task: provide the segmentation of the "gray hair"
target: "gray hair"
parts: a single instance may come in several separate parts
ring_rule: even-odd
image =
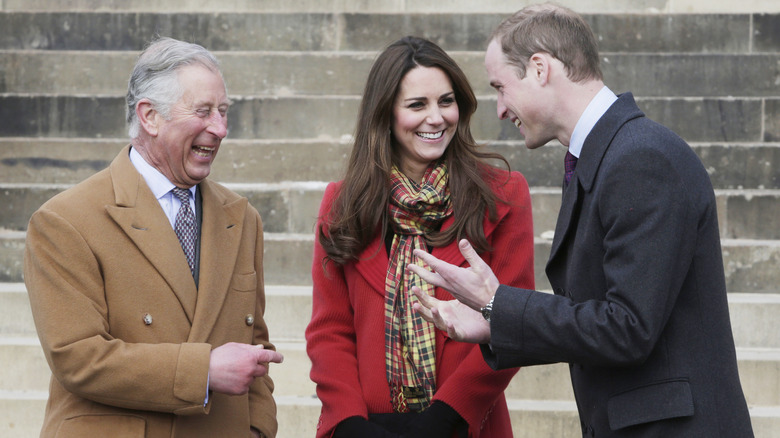
[[[192,65],[200,65],[222,75],[218,59],[202,46],[166,37],[162,37],[152,41],[140,55],[129,79],[126,100],[126,119],[130,138],[134,140],[140,133],[140,124],[135,109],[139,101],[143,99],[149,99],[154,107],[165,119],[169,119],[171,107],[181,98],[183,91],[179,83],[177,73],[180,68]]]

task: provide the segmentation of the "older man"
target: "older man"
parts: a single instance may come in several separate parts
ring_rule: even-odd
[[[437,271],[436,275],[410,266],[430,283],[449,289],[464,305],[441,302],[418,293],[417,309],[456,339],[483,343],[483,356],[492,367],[501,368],[556,362],[569,362],[584,437],[752,437],[750,419],[738,376],[735,348],[730,326],[714,193],[707,173],[690,147],[670,130],[644,117],[630,93],[617,96],[602,82],[596,39],[586,22],[571,10],[549,4],[529,6],[499,24],[487,49],[485,63],[491,85],[497,90],[498,118],[511,120],[525,138],[527,148],[538,148],[555,139],[568,148],[562,203],[546,272],[555,294],[502,286],[465,240],[459,245],[471,269],[454,267],[421,252],[415,252]]]
[[[263,318],[265,304],[262,266],[263,238],[261,217],[246,199],[206,179],[227,130],[227,113],[230,102],[216,58],[201,46],[166,38],[153,42],[140,56],[129,81],[127,108],[131,142],[106,169],[46,202],[32,217],[28,228],[24,275],[40,340],[53,374],[41,437],[50,437],[274,437],[277,431],[276,408],[272,395],[273,385],[268,373],[269,362],[282,362],[282,355],[273,350]]]

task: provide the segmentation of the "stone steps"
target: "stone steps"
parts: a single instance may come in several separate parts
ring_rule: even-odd
[[[70,0],[66,2],[53,2],[49,0],[4,0],[0,10],[19,12],[63,12],[72,12],[135,11],[146,12],[153,10],[160,13],[197,11],[204,12],[267,12],[327,12],[420,13],[441,12],[441,3],[423,1],[413,2],[402,0],[266,0],[259,2],[252,0],[236,0],[222,4],[216,4],[199,0],[168,0],[164,2],[157,2],[153,0],[137,0],[130,2],[119,0],[105,0],[98,2],[91,0]],[[689,13],[693,10],[702,13],[780,12],[780,3],[763,0],[749,0],[736,3],[730,0],[686,0],[671,2],[623,2],[596,0],[565,0],[560,3],[581,11],[588,11],[592,13]],[[479,12],[497,12],[509,14],[515,11],[519,6],[502,0],[484,0],[479,2]],[[447,11],[452,13],[465,12],[475,12],[473,2],[466,0],[453,0],[447,4]]]
[[[318,139],[225,139],[212,169],[212,178],[223,183],[273,183],[304,181],[331,181],[341,178],[344,164],[351,151],[350,137],[336,140]],[[2,184],[55,184],[64,187],[78,182],[107,166],[128,140],[123,138],[0,137],[0,174],[4,175]],[[780,170],[771,164],[780,162],[780,143],[711,143],[695,142],[690,145],[702,160],[709,173],[715,189],[780,189]],[[481,140],[488,148],[505,156],[512,169],[521,171],[532,187],[560,187],[564,148],[552,145],[532,151],[527,150],[521,140],[489,141]]]
[[[514,438],[536,438],[540,437],[577,438],[581,437],[581,433],[575,403],[565,401],[511,400],[508,402]],[[0,392],[0,409],[4,418],[0,422],[0,433],[5,438],[27,438],[38,435],[46,402],[46,393],[19,394]],[[297,438],[314,436],[316,424],[320,409],[320,402],[314,398],[281,396],[276,398],[278,411],[279,431],[276,438]],[[756,438],[774,438],[780,424],[780,415],[775,407],[756,407],[750,409],[751,418]]]
[[[265,273],[271,337],[287,360],[271,370],[275,378],[281,438],[313,436],[320,405],[309,377],[303,335],[311,310],[310,274],[313,224],[326,181],[339,179],[349,151],[357,108],[368,69],[379,50],[402,35],[419,35],[436,41],[460,63],[481,101],[471,129],[479,141],[506,156],[512,168],[523,172],[531,186],[534,210],[537,288],[550,289],[543,271],[559,204],[563,148],[559,145],[528,152],[513,125],[496,120],[494,91],[486,83],[483,64],[484,46],[495,25],[519,6],[501,0],[451,1],[443,14],[440,3],[397,0],[237,0],[224,4],[196,0],[140,1],[48,0],[0,0],[0,179],[0,363],[6,371],[0,375],[0,436],[7,438],[37,436],[43,416],[49,371],[37,341],[22,278],[22,256],[28,216],[46,199],[104,168],[127,142],[123,97],[132,63],[152,35],[159,34],[201,43],[220,58],[234,105],[230,112],[230,131],[211,176],[249,198],[263,216],[266,233]],[[605,81],[615,92],[632,91],[648,116],[670,127],[689,142],[707,167],[717,193],[730,307],[741,375],[757,438],[776,437],[780,426],[780,312],[780,170],[780,97],[776,84],[780,62],[780,2],[715,0],[639,1],[565,0],[561,3],[583,12],[599,38]],[[579,437],[580,431],[566,364],[522,369],[507,390],[515,437]]]
[[[615,91],[630,90],[639,97],[717,97],[721,96],[762,97],[776,95],[775,70],[780,54],[767,52],[742,54],[706,53],[675,53],[665,54],[649,53],[605,52],[603,69],[606,81]],[[361,96],[367,75],[377,51],[252,51],[215,51],[221,63],[230,93],[238,96],[343,95]],[[137,51],[29,50],[0,50],[0,92],[19,94],[108,96],[121,97],[125,94],[129,74],[137,57]],[[473,51],[454,51],[450,53],[468,76],[476,94],[490,96],[495,94],[485,78],[483,50]],[[732,79],[738,75],[753,85],[748,88]],[[701,76],[698,81],[680,81],[675,78]]]
[[[263,217],[264,228],[267,233],[309,233],[313,231],[321,199],[327,183],[314,181],[282,181],[275,183],[224,183],[227,187],[248,198]],[[729,189],[719,190],[715,192],[719,210],[719,220],[722,238],[765,240],[780,239],[780,189],[745,189],[739,190]],[[0,221],[6,229],[25,230],[31,214],[35,211],[48,199],[70,186],[62,184],[22,183],[0,183]],[[535,235],[542,236],[555,228],[561,197],[561,189],[549,187],[532,187],[530,191],[532,200]]]
[[[704,142],[753,143],[780,139],[780,123],[774,126],[772,117],[780,112],[780,98],[732,97],[645,98],[637,96],[637,103],[649,117],[665,125],[690,142],[697,143]],[[360,100],[357,96],[234,96],[228,121],[231,139],[341,139],[352,134]],[[7,122],[0,126],[0,137],[76,137],[125,138],[124,111],[124,99],[120,97],[66,96],[3,94],[0,98],[0,117]],[[495,117],[495,97],[479,97],[479,106],[472,120],[472,131],[475,138],[484,141],[521,139],[519,132],[508,120],[500,121]]]
[[[728,292],[774,293],[780,281],[780,244],[778,240],[723,239],[722,244],[727,287]],[[311,259],[313,240],[313,234],[265,233],[264,262],[265,279],[267,284],[298,286],[311,284]],[[0,282],[22,282],[22,259],[24,248],[24,232],[0,230]],[[544,272],[544,267],[549,255],[551,240],[543,238],[535,238],[535,271],[536,287],[541,290],[549,290],[550,286]]]
[[[0,327],[0,363],[8,364],[0,379],[0,407],[5,405],[7,409],[0,409],[0,435],[8,438],[34,436],[41,422],[50,373],[34,332],[24,285],[19,283],[0,283],[0,321],[14,320],[13,324]],[[728,296],[735,336],[741,380],[751,412],[757,437],[770,437],[769,432],[780,426],[780,393],[771,389],[780,386],[780,339],[772,335],[780,332],[780,321],[775,317],[780,311],[780,294],[745,294],[733,293]],[[310,287],[269,286],[267,290],[268,309],[274,309],[266,315],[270,331],[278,350],[285,354],[285,363],[270,368],[276,384],[275,397],[279,405],[280,437],[312,436],[319,410],[319,403],[315,395],[315,386],[308,378],[310,362],[305,352],[303,333],[311,311]],[[545,436],[578,436],[578,422],[566,364],[522,368],[506,389],[516,437]]]
[[[259,11],[218,13],[189,11],[180,13],[150,12],[158,10],[156,5],[149,10],[132,12],[79,11],[62,12],[48,11],[33,12],[19,11],[0,13],[0,49],[85,50],[140,50],[152,35],[159,34],[195,41],[214,51],[271,50],[359,50],[376,51],[402,35],[416,35],[432,39],[448,50],[465,50],[482,51],[494,27],[517,5],[507,5],[510,11],[495,13],[480,13],[471,6],[467,12],[439,13],[406,11],[398,13],[369,12],[273,12]],[[644,52],[671,53],[682,52],[733,53],[777,51],[772,30],[778,19],[776,15],[760,13],[718,14],[634,14],[630,13],[583,13],[597,36],[601,52]],[[772,8],[760,8],[763,13]]]

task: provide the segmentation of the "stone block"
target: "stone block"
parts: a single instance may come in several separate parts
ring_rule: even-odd
[[[0,119],[5,121],[0,126],[0,136],[7,137],[20,136],[46,137],[50,136],[65,137],[117,137],[126,138],[124,99],[105,97],[86,97],[64,96],[54,97],[39,95],[2,95],[0,99]]]
[[[212,51],[241,50],[332,50],[336,48],[336,35],[338,24],[334,15],[326,14],[202,13],[161,14],[157,13],[122,13],[45,12],[37,13],[17,12],[12,14],[0,14],[0,49],[43,50],[104,50],[141,51],[156,35],[167,36],[200,44]]]
[[[765,108],[764,113],[764,132],[763,141],[770,142],[780,142],[780,99],[776,98],[769,98],[764,101]]]
[[[278,183],[302,181],[323,182],[334,181],[342,178],[352,148],[351,144],[338,141],[299,140],[264,140],[260,141],[244,140],[233,140],[229,138],[223,142],[212,168],[210,178],[223,183]]]
[[[121,95],[126,93],[128,80],[137,56],[136,52],[70,52],[48,51],[13,51],[4,53],[0,61],[0,92],[8,93],[112,95]]]
[[[37,334],[32,315],[30,305],[25,286],[23,283],[0,283],[0,324],[0,345],[2,341],[15,343],[20,342],[25,346],[24,339],[37,338]],[[0,390],[5,389],[12,389],[0,384]]]
[[[774,241],[728,240],[722,240],[725,275],[727,290],[733,292],[777,293],[780,278],[780,242]]]
[[[298,97],[280,98],[240,98],[235,100],[229,115],[229,128],[231,138],[242,139],[267,139],[274,138],[289,139],[293,138],[322,139],[334,140],[353,134],[360,99],[351,97],[328,97],[317,98]]]
[[[663,99],[637,99],[638,104],[648,117],[668,127],[688,142],[757,142],[762,141],[762,130],[761,123],[763,116],[762,101],[758,99],[716,98]]]
[[[780,168],[775,164],[780,162],[780,146],[769,144],[765,145],[715,144],[693,145],[694,150],[701,159],[716,189],[780,189]]]
[[[477,51],[484,52],[491,34],[494,29],[506,15],[502,14],[443,14],[439,13],[423,14],[388,14],[348,13],[343,15],[344,30],[339,50],[378,51],[405,35],[413,35],[431,40],[447,51]]]
[[[780,14],[775,13],[773,14],[755,14],[752,16],[753,20],[753,51],[758,52],[776,52],[780,51]]]
[[[725,233],[725,237],[731,238],[754,239],[767,239],[776,240],[780,239],[780,193],[776,191],[768,192],[760,191],[756,192],[742,191],[738,193],[729,193],[726,202],[727,208],[726,222],[721,227]]]
[[[615,52],[682,53],[748,53],[750,48],[750,15],[742,14],[593,14],[584,16],[592,28],[599,43],[600,53]]]
[[[759,97],[778,95],[777,79],[780,75],[780,53],[764,54],[639,54],[603,53],[601,64],[605,82],[615,93],[630,91],[637,97],[716,97],[724,96]]]
[[[0,205],[2,208],[0,211],[0,219],[4,228],[14,230],[26,230],[31,215],[35,211],[46,201],[58,193],[62,191],[63,188],[40,186],[31,188],[0,187]]]
[[[216,54],[221,63],[230,94],[253,95],[275,95],[279,96],[302,95],[362,95],[368,73],[378,52],[370,51],[366,52],[345,54],[330,52],[299,52],[289,53],[275,52],[271,53],[223,52]]]
[[[107,140],[85,139],[66,140],[58,138],[0,138],[0,172],[3,176],[3,184],[44,184],[67,185],[76,183],[107,167],[122,147],[127,144],[129,140]]]

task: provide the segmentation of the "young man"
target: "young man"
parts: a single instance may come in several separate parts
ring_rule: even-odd
[[[562,204],[546,271],[554,294],[502,286],[465,240],[459,246],[472,268],[465,269],[446,264],[423,252],[414,252],[434,269],[434,274],[412,265],[408,266],[428,281],[449,290],[463,303],[440,302],[419,292],[416,309],[455,339],[481,343],[485,360],[495,369],[558,362],[569,362],[583,433],[587,437],[749,437],[754,435],[738,376],[735,348],[729,319],[714,192],[704,167],[689,146],[673,132],[643,116],[630,93],[615,96],[603,83],[595,37],[584,19],[566,8],[546,4],[527,7],[499,24],[486,51],[485,63],[491,85],[498,93],[498,118],[512,120],[523,135],[528,148],[535,149],[554,139],[568,147]]]

